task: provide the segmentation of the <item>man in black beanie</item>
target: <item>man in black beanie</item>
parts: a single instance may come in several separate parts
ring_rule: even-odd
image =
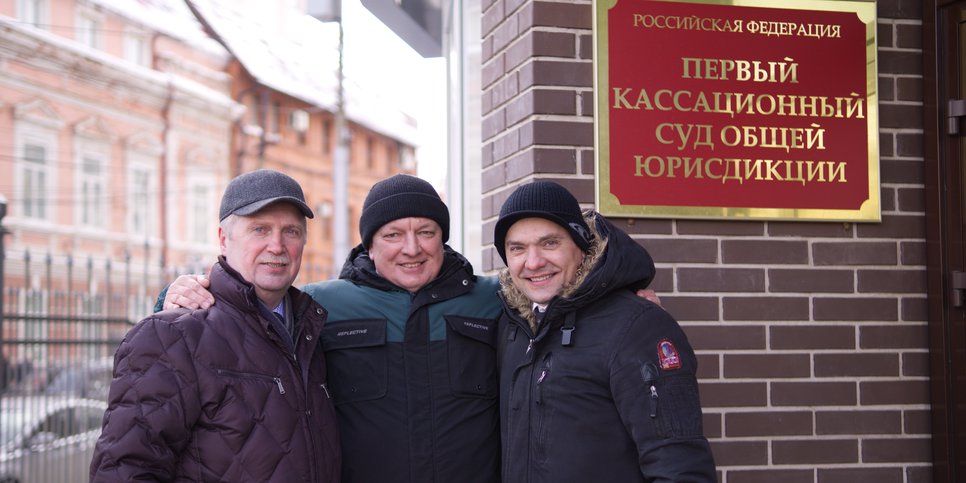
[[[359,225],[362,243],[351,251],[338,280],[309,284],[304,290],[329,309],[329,318],[322,335],[329,371],[330,390],[335,401],[343,447],[343,483],[439,483],[458,482],[497,483],[499,479],[499,441],[495,339],[500,309],[497,279],[474,276],[472,264],[445,244],[449,235],[449,211],[429,182],[409,175],[397,175],[374,184],[364,203]]]
[[[682,329],[670,315],[656,305],[633,294],[650,283],[655,274],[652,259],[642,246],[593,211],[583,215],[575,198],[557,183],[539,181],[520,186],[504,203],[494,230],[494,244],[508,268],[500,273],[505,310],[501,320],[499,340],[503,483],[556,482],[716,482],[715,465],[703,431],[696,375],[696,358]]]

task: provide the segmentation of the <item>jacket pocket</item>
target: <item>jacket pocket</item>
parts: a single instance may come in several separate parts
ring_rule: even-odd
[[[447,329],[446,345],[449,364],[449,379],[451,391],[455,396],[491,399],[496,398],[498,385],[496,366],[496,355],[497,319],[488,319],[451,315],[446,315]]]
[[[228,378],[237,382],[242,385],[249,383],[270,387],[274,386],[274,389],[281,395],[286,395],[286,389],[281,377],[272,375],[239,371],[230,369],[218,368],[213,368],[219,376]]]
[[[650,418],[654,422],[656,434],[661,438],[694,437],[703,435],[702,416],[699,400],[697,384],[694,377],[686,374],[666,376],[658,376],[658,372],[654,363],[648,362],[642,366],[642,376],[645,386],[645,390],[649,397],[648,405]]]
[[[386,341],[386,321],[381,319],[359,319],[326,323],[322,331],[322,344],[326,359],[328,388],[333,401],[336,405],[381,398],[386,395],[388,383],[388,363]]]

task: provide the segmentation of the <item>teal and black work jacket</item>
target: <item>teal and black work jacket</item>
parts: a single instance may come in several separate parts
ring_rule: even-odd
[[[497,483],[499,479],[499,436],[496,352],[497,321],[503,308],[497,294],[500,283],[494,278],[476,277],[468,260],[446,246],[444,262],[437,278],[413,294],[379,277],[365,249],[360,245],[350,254],[339,280],[308,284],[303,290],[328,310],[328,319],[321,336],[327,362],[329,388],[336,407],[343,452],[343,483]]]

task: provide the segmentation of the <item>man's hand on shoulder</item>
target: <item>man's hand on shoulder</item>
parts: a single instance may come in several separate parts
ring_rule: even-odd
[[[166,310],[175,308],[198,309],[206,309],[212,306],[216,302],[213,296],[208,290],[210,282],[205,275],[181,275],[171,284],[167,291],[163,304],[163,309]]]
[[[637,296],[648,300],[663,308],[659,297],[654,290],[648,289],[641,289],[636,291]]]

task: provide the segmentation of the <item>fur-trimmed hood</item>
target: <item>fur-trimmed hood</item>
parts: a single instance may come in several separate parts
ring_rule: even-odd
[[[593,241],[576,273],[574,283],[565,286],[563,292],[548,304],[546,320],[557,319],[564,313],[575,311],[598,300],[612,291],[627,289],[637,290],[648,287],[655,274],[654,264],[649,252],[596,211],[586,211],[584,217],[592,233]],[[532,311],[532,302],[523,291],[513,286],[508,267],[500,271],[501,296],[507,307],[527,321],[535,335],[537,331],[535,316]]]

